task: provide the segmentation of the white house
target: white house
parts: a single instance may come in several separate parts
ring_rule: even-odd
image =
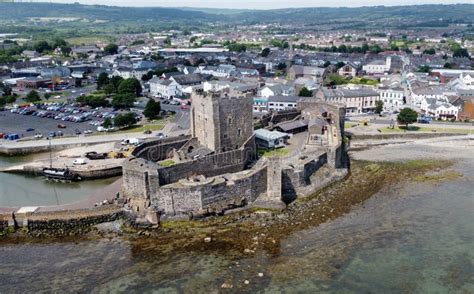
[[[286,85],[280,84],[275,84],[277,85],[265,86],[259,90],[259,96],[269,98],[267,97],[276,96],[287,96],[294,95],[294,87]]]
[[[432,98],[427,98],[422,101],[420,108],[422,112],[437,119],[439,118],[444,119],[449,119],[453,118],[457,119],[459,114],[459,108],[453,105],[448,102],[439,100]]]
[[[271,96],[273,97],[269,97],[267,102],[268,104],[268,111],[278,111],[296,109],[297,105],[297,101],[301,99],[301,97],[295,96]]]
[[[112,76],[119,76],[123,78],[123,79],[134,78],[141,80],[141,79],[144,75],[148,73],[148,70],[137,69],[129,68],[118,68],[113,71]]]
[[[380,96],[380,100],[383,101],[384,105],[384,111],[393,111],[398,110],[403,107],[404,101],[404,90],[402,87],[398,86],[393,87],[387,86],[381,86],[376,90],[378,91]]]
[[[391,65],[391,57],[387,57],[385,61],[381,60],[375,60],[363,66],[363,71],[364,71],[368,74],[383,74],[390,71]]]
[[[181,96],[182,94],[182,88],[179,84],[172,80],[163,80],[156,77],[152,78],[149,82],[151,95],[155,96],[156,97],[162,97],[168,99]]]

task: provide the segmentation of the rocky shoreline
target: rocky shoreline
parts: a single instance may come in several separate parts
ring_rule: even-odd
[[[52,220],[55,226],[30,226],[19,230],[3,229],[0,235],[0,242],[56,242],[71,238],[75,240],[120,237],[139,242],[154,241],[160,249],[169,250],[224,250],[242,257],[262,249],[271,254],[278,254],[281,241],[293,233],[316,226],[349,212],[354,205],[359,205],[387,186],[396,187],[410,175],[422,179],[425,174],[441,173],[443,169],[448,167],[453,163],[448,161],[417,160],[405,162],[391,162],[377,163],[366,161],[353,161],[350,174],[344,179],[331,185],[314,195],[297,200],[283,210],[249,209],[222,216],[217,216],[199,220],[183,221],[164,220],[159,226],[143,226],[134,222],[134,219],[122,211],[112,211],[97,218],[86,217],[73,223]]]

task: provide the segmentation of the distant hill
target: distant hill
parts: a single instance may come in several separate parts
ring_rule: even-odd
[[[401,6],[389,7],[380,6],[355,8],[304,8],[269,10],[246,10],[144,7],[123,7],[96,5],[41,3],[0,3],[0,24],[8,23],[8,26],[0,26],[0,32],[13,31],[12,26],[27,25],[31,26],[32,18],[77,18],[82,19],[81,28],[85,27],[101,29],[107,27],[107,31],[117,30],[134,32],[147,31],[151,28],[180,26],[180,25],[200,27],[214,23],[237,24],[252,24],[271,23],[294,24],[307,26],[332,25],[336,28],[343,28],[346,23],[348,28],[369,27],[375,28],[386,27],[400,28],[422,26],[446,26],[453,23],[473,23],[474,4]],[[34,21],[36,27],[39,21]],[[63,27],[69,27],[65,23]]]

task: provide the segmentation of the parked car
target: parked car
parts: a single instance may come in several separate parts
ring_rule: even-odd
[[[73,161],[73,165],[85,165],[86,163],[85,159],[81,158],[79,158]]]
[[[57,126],[58,128],[62,128],[63,129],[67,127],[63,124],[58,124]]]

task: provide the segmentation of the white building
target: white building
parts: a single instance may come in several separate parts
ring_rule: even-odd
[[[150,89],[150,94],[156,97],[162,97],[168,99],[170,99],[176,97],[182,96],[182,89],[180,85],[174,81],[172,80],[163,80],[156,77],[149,81]]]
[[[381,60],[375,60],[363,66],[363,71],[364,71],[368,74],[383,74],[390,71],[391,67],[391,57],[387,57],[385,61]]]
[[[453,105],[446,101],[439,100],[432,98],[427,98],[422,101],[420,108],[424,114],[434,117],[436,119],[440,118],[443,119],[449,119],[453,118],[457,119],[459,114],[459,108]]]
[[[259,90],[259,96],[269,98],[267,97],[276,96],[287,96],[294,95],[294,87],[287,85],[279,84],[275,84],[277,85],[265,86]]]
[[[134,78],[135,78],[140,81],[143,76],[148,73],[148,70],[137,69],[129,68],[118,68],[113,71],[112,76],[119,76],[123,78],[123,79]]]

